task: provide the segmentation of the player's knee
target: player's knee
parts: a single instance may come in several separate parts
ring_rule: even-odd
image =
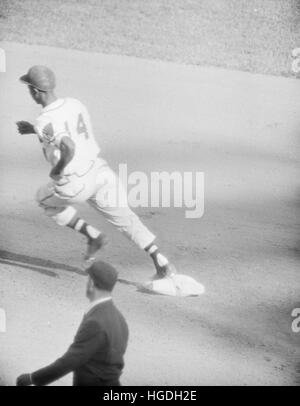
[[[65,226],[69,224],[72,219],[76,214],[76,210],[71,206],[67,206],[69,207],[52,208],[48,208],[45,210],[47,215],[51,217],[57,224],[61,226]]]
[[[53,219],[58,225],[62,226],[66,226],[72,219],[75,215],[76,214],[76,210],[71,206],[62,206],[56,207],[47,205],[47,204],[42,201],[38,201],[39,206],[43,209],[45,214],[49,217]]]
[[[47,188],[44,186],[43,186],[39,188],[36,193],[35,198],[36,201],[40,207],[44,208],[48,207],[48,202],[49,200],[53,195],[52,191]]]

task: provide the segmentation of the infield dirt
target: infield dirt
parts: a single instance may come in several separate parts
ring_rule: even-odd
[[[57,73],[59,95],[77,97],[88,106],[93,120],[95,132],[104,156],[116,171],[119,163],[127,163],[130,171],[203,171],[205,175],[205,213],[201,219],[186,220],[183,209],[137,209],[141,218],[158,236],[160,246],[174,262],[180,272],[193,276],[206,286],[206,294],[197,298],[175,298],[147,295],[137,291],[135,284],[144,281],[154,273],[150,260],[88,207],[80,211],[87,219],[107,232],[112,242],[101,256],[119,268],[121,280],[115,291],[115,301],[128,320],[131,334],[123,380],[123,385],[288,385],[299,384],[299,334],[293,333],[291,311],[299,305],[299,133],[300,85],[298,80],[270,77],[214,68],[190,67],[169,63],[12,43],[2,43],[8,58],[7,73],[1,75],[0,151],[1,181],[0,199],[1,235],[0,307],[5,309],[7,317],[7,333],[0,333],[1,363],[0,377],[2,385],[13,385],[17,375],[46,365],[64,352],[72,339],[85,308],[85,277],[81,268],[86,241],[70,230],[58,227],[45,217],[34,201],[35,190],[47,179],[49,169],[36,139],[17,135],[14,122],[22,119],[32,121],[40,109],[32,103],[26,88],[16,80],[33,64],[42,63],[51,66]],[[70,384],[70,376],[54,384]]]

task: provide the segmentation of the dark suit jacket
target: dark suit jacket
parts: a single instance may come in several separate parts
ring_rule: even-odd
[[[52,364],[33,373],[32,380],[34,385],[46,385],[73,371],[74,373],[73,386],[114,386],[119,385],[119,378],[122,372],[124,365],[124,354],[127,346],[128,338],[128,327],[124,318],[120,312],[115,306],[112,300],[97,304],[83,318],[73,342],[66,353]]]

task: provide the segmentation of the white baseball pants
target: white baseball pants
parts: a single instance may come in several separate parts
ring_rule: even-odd
[[[98,158],[91,162],[90,168],[86,173],[80,174],[75,173],[69,176],[63,177],[59,182],[51,181],[39,189],[36,196],[36,199],[40,207],[44,209],[46,214],[54,219],[58,225],[65,226],[69,223],[76,213],[73,204],[88,202],[91,206],[100,211],[103,216],[143,250],[156,238],[139,219],[137,215],[129,208],[126,193],[117,175],[112,171],[104,160]]]

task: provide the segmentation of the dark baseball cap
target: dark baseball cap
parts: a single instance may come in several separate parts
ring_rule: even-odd
[[[86,270],[89,275],[97,288],[109,291],[112,291],[117,281],[118,277],[118,273],[116,269],[108,263],[101,261],[97,261],[91,266]]]
[[[20,77],[20,81],[24,83],[37,89],[45,92],[53,90],[55,88],[56,82],[55,75],[52,70],[45,66],[40,65],[36,65],[31,67],[28,72],[24,75]]]

